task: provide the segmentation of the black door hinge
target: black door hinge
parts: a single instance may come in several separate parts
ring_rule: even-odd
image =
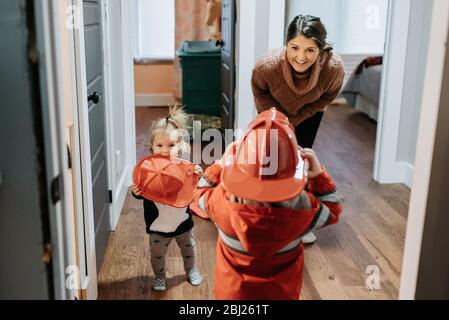
[[[56,176],[51,183],[50,192],[52,194],[50,194],[53,205],[57,204],[61,199],[62,194],[61,175]]]
[[[109,190],[109,203],[112,204],[113,202],[113,195],[112,190]]]

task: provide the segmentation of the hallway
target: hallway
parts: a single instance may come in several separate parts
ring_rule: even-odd
[[[380,185],[372,179],[376,127],[376,123],[345,105],[336,105],[328,108],[319,132],[315,148],[322,162],[335,178],[343,203],[344,210],[339,224],[320,230],[317,243],[305,249],[305,270],[301,299],[398,299],[407,213],[410,191],[405,185]],[[100,300],[121,299],[213,299],[213,278],[215,263],[215,243],[217,234],[211,222],[194,217],[197,248],[198,267],[205,280],[200,287],[192,287],[185,280],[179,249],[172,243],[168,252],[167,265],[168,290],[161,294],[151,290],[152,273],[150,263],[148,237],[145,232],[142,203],[128,195],[116,232],[110,238],[104,262],[98,280]],[[137,108],[137,159],[145,155],[144,146],[147,130],[152,120],[164,114],[164,108]],[[364,285],[369,274],[365,273],[367,266],[378,266],[380,270],[380,289],[368,290]]]

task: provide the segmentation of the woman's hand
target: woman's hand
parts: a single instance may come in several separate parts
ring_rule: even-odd
[[[302,157],[308,160],[309,161],[308,176],[309,178],[313,178],[319,176],[323,171],[322,167],[315,152],[312,149],[304,148],[301,153]]]
[[[142,193],[140,188],[134,184],[132,186],[132,190],[133,194],[137,196],[141,196]]]

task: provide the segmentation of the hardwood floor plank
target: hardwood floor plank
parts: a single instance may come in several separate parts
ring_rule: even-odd
[[[343,288],[342,281],[345,276],[341,273],[335,273],[339,270],[334,270],[319,246],[315,245],[305,251],[305,268],[313,282],[313,284],[319,293],[320,299],[330,300],[349,299]]]

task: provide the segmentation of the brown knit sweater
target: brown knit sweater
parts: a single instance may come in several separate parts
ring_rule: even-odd
[[[338,95],[342,86],[344,75],[344,68],[342,60],[336,53],[330,52],[323,53],[314,65],[311,67],[310,74],[305,76],[297,74],[292,68],[287,60],[285,47],[271,51],[259,58],[253,70],[252,79],[252,85],[256,106],[259,113],[270,108],[275,107],[288,116],[293,126],[296,126],[319,111],[323,111]]]

